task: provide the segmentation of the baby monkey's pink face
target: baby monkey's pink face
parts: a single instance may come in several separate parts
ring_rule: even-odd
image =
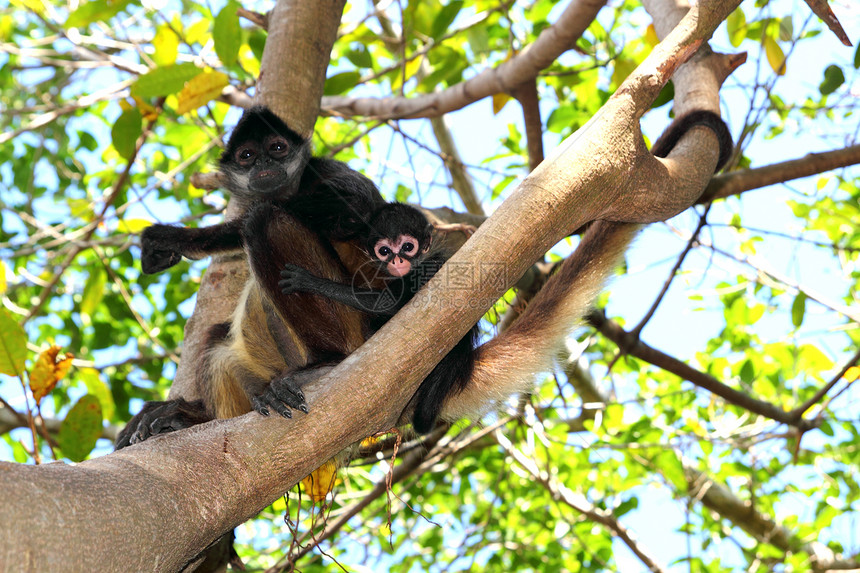
[[[419,247],[419,241],[411,235],[400,235],[395,239],[383,238],[377,241],[374,247],[374,253],[380,262],[385,263],[388,273],[395,277],[403,277],[411,271],[412,267],[412,260],[421,250]]]

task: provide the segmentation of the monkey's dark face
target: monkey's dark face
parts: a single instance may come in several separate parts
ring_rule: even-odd
[[[289,128],[272,112],[264,108],[253,108],[244,114],[237,125],[221,158],[221,171],[227,178],[227,189],[241,198],[253,198],[263,196],[280,199],[287,198],[297,190],[300,179],[309,157],[309,143]]]
[[[429,249],[429,243],[422,246],[418,239],[408,234],[404,234],[393,238],[380,238],[374,246],[373,253],[379,263],[384,264],[387,271],[392,277],[403,277],[409,273],[417,262],[416,257],[420,259]]]

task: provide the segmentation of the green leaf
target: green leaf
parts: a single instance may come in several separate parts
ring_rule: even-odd
[[[65,28],[69,28],[82,27],[97,21],[106,21],[118,13],[131,3],[131,0],[93,0],[80,3],[78,8],[69,15],[65,24]]]
[[[746,360],[742,366],[739,374],[742,381],[748,384],[754,380],[755,376],[755,368],[751,360]]]
[[[101,379],[98,371],[92,368],[81,368],[78,371],[80,377],[87,389],[89,395],[96,396],[100,403],[104,419],[112,420],[115,413],[115,403],[109,388]]]
[[[856,69],[860,68],[860,44],[858,44],[858,46],[855,52],[853,64],[855,69]]]
[[[373,59],[367,47],[362,44],[356,44],[346,52],[347,59],[356,66],[362,68],[372,68],[373,64]]]
[[[779,21],[779,40],[789,42],[793,40],[793,21],[791,15],[789,15]]]
[[[726,21],[728,36],[733,47],[738,47],[746,37],[746,21],[744,11],[740,8],[738,8],[730,14]]]
[[[134,153],[136,147],[136,143],[142,132],[142,117],[137,108],[132,108],[125,111],[119,116],[111,130],[112,143],[114,147],[121,156],[126,159],[131,158]]]
[[[155,68],[146,74],[138,78],[131,88],[132,95],[142,98],[151,98],[165,96],[177,93],[183,88],[186,82],[203,71],[192,63],[182,63]]]
[[[843,72],[839,66],[835,65],[829,65],[824,72],[824,79],[820,85],[819,90],[822,95],[829,95],[838,89],[845,81],[845,77]]]
[[[93,449],[102,432],[102,422],[103,418],[101,405],[99,399],[94,395],[86,394],[73,406],[62,423],[57,435],[57,442],[66,457],[75,462],[83,461]]]
[[[85,285],[79,309],[82,316],[86,316],[86,319],[91,320],[93,314],[103,298],[107,276],[105,270],[100,266],[93,267]]]
[[[214,46],[216,53],[224,66],[229,67],[236,64],[241,43],[241,30],[237,13],[238,4],[230,0],[224,7],[215,18],[213,28],[213,34]]]
[[[0,308],[0,373],[12,376],[20,376],[24,371],[27,354],[27,336],[23,328],[6,309]]]
[[[795,328],[799,328],[803,321],[805,313],[805,304],[808,296],[803,292],[799,292],[793,302],[791,309],[791,315],[792,323]]]
[[[324,95],[337,95],[347,91],[356,85],[361,76],[358,72],[351,71],[336,74],[326,79],[324,90]]]
[[[459,13],[463,5],[463,1],[459,0],[454,0],[442,8],[437,15],[433,22],[431,36],[436,39],[444,35]]]

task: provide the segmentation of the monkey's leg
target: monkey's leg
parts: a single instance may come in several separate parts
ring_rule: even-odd
[[[331,301],[319,295],[304,293],[283,294],[279,286],[280,270],[288,264],[311,270],[315,274],[327,280],[339,283],[347,283],[347,270],[330,243],[311,230],[294,217],[271,204],[260,204],[247,215],[243,233],[251,271],[277,314],[308,351],[306,364],[314,365],[332,356],[346,356],[363,343],[365,330],[365,316],[351,308]]]
[[[141,238],[141,266],[144,273],[153,274],[164,270],[176,264],[183,257],[197,259],[223,252],[236,251],[242,248],[241,219],[202,228],[189,228],[157,224],[144,229]]]
[[[133,417],[118,435],[115,447],[118,450],[133,444],[141,442],[155,435],[181,430],[202,423],[210,421],[214,418],[207,412],[203,402],[199,400],[190,402],[180,398],[161,402],[147,402],[138,414]]]

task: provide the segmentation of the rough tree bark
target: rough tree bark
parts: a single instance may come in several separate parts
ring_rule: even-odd
[[[717,154],[715,139],[697,129],[695,145],[684,143],[665,161],[654,158],[645,147],[637,123],[669,78],[701,45],[738,4],[739,0],[699,2],[635,71],[588,124],[564,141],[514,192],[451,261],[476,266],[487,259],[506,268],[506,282],[477,282],[471,291],[447,290],[440,276],[428,284],[425,298],[406,308],[365,345],[306,391],[312,414],[287,420],[250,414],[162,436],[109,455],[72,466],[59,463],[36,466],[0,464],[0,479],[5,486],[0,518],[17,526],[0,532],[0,563],[13,565],[16,570],[175,571],[214,540],[275,500],[314,468],[352,442],[395,424],[403,407],[434,364],[517,278],[555,242],[583,224],[601,218],[642,223],[665,219],[692,205],[707,182]],[[306,29],[319,36],[321,21],[294,21],[294,34]],[[298,6],[313,4],[295,0],[280,3],[298,20]],[[390,361],[388,357],[407,353],[418,358],[409,365]],[[286,97],[279,89],[269,92],[277,103]],[[332,2],[325,5],[328,10],[342,3]]]

